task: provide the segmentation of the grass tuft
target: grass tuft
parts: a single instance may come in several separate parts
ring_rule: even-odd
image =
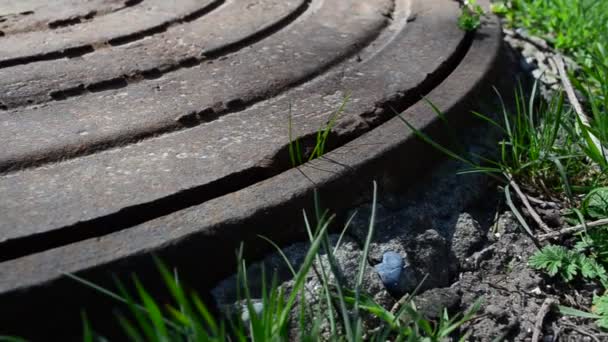
[[[293,123],[291,105],[289,109],[288,120],[289,155],[291,163],[294,168],[307,162],[322,156],[327,152],[327,144],[332,130],[341,114],[344,112],[345,107],[350,99],[350,95],[346,95],[341,104],[337,110],[331,114],[326,124],[317,131],[314,145],[309,151],[303,149],[302,143],[298,139],[293,137]]]
[[[279,247],[269,239],[263,238],[277,249],[293,274],[293,284],[289,292],[278,285],[276,275],[267,283],[265,272],[262,268],[262,298],[258,301],[253,298],[248,280],[247,265],[243,257],[243,247],[237,252],[238,307],[227,317],[215,318],[195,292],[186,291],[176,272],[172,272],[161,262],[157,260],[159,272],[172,298],[172,303],[161,303],[155,300],[136,276],[131,277],[134,289],[131,293],[122,282],[116,281],[118,292],[105,289],[75,275],[68,275],[73,279],[115,300],[126,307],[126,313],[118,313],[117,318],[126,338],[137,341],[286,341],[296,338],[302,341],[322,341],[321,326],[328,321],[330,335],[324,339],[335,341],[363,341],[410,340],[441,341],[455,334],[464,323],[473,318],[479,308],[480,302],[462,314],[450,317],[446,311],[438,321],[428,320],[419,313],[412,300],[413,294],[408,295],[397,313],[392,313],[375,302],[371,296],[363,291],[364,274],[368,271],[367,256],[374,232],[377,186],[374,182],[374,198],[367,237],[354,283],[354,289],[349,288],[344,273],[335,257],[336,247],[331,245],[328,232],[335,218],[326,211],[321,211],[318,196],[315,196],[316,208],[313,225],[305,212],[304,219],[310,240],[310,246],[301,266],[296,270]],[[321,279],[320,301],[308,302],[305,284],[312,271]],[[85,314],[83,314],[83,341],[99,340]],[[373,331],[365,331],[364,315],[372,315],[383,323]],[[298,336],[290,336],[294,327]]]

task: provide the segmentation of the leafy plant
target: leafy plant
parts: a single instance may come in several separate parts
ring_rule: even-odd
[[[592,308],[590,312],[584,311],[569,307],[565,306],[559,306],[559,309],[562,314],[567,315],[583,318],[595,319],[598,326],[604,329],[608,329],[608,295],[604,294],[601,296],[594,295]]]
[[[598,315],[596,323],[601,327],[608,330],[608,295],[605,294],[601,296],[594,295],[593,303],[592,312]]]
[[[579,236],[574,246],[575,250],[580,253],[585,253],[596,260],[603,265],[608,265],[608,225],[596,227],[593,229],[583,231]],[[602,187],[590,191],[581,202],[580,210],[572,210],[570,214],[569,221],[573,223],[585,222],[586,219],[593,220],[598,220],[608,218],[608,188]],[[572,219],[573,215],[577,220]]]
[[[544,271],[551,276],[559,275],[563,281],[570,282],[578,276],[589,279],[596,279],[606,284],[608,280],[608,276],[604,267],[593,258],[577,252],[578,251],[568,249],[563,246],[553,245],[548,245],[539,250],[530,258],[528,262],[531,267],[535,269]]]
[[[575,261],[572,253],[571,253],[563,246],[550,245],[545,247],[532,256],[529,260],[529,265],[534,268],[542,270],[546,272],[551,276],[554,276],[559,273],[563,280],[568,281],[572,280],[576,274],[578,266]]]
[[[503,2],[493,2],[491,5],[491,12],[497,15],[499,15],[503,16],[509,13],[509,9],[505,3]]]
[[[482,7],[476,3],[476,0],[465,0],[462,6],[462,11],[458,19],[458,24],[459,28],[467,32],[476,30],[481,24],[481,19],[485,14],[485,13]]]
[[[583,214],[587,217],[594,219],[600,219],[608,217],[608,187],[601,187],[595,189],[588,193],[582,202],[581,206]]]

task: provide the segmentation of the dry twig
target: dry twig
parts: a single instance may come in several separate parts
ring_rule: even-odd
[[[526,195],[529,201],[542,206],[546,206],[552,208],[558,209],[559,207],[560,206],[556,203],[552,201],[548,201],[544,200],[528,195]]]
[[[556,304],[558,302],[552,298],[546,298],[542,304],[540,309],[537,315],[535,324],[532,338],[531,342],[538,342],[540,336],[543,323],[545,317],[550,310],[552,305]]]
[[[544,222],[539,215],[534,209],[529,202],[527,197],[512,177],[508,174],[509,183],[511,187],[515,190],[523,204],[526,208],[533,219],[541,229],[547,233],[553,232]]]
[[[392,307],[390,311],[393,315],[397,314],[397,313],[402,306],[406,304],[410,299],[411,301],[411,297],[409,294],[405,294],[407,295],[402,296]]]
[[[531,36],[515,30],[503,29],[506,34],[511,36],[517,39],[522,40],[531,44],[539,50],[552,53],[555,53],[555,51],[552,47],[548,45],[544,39],[535,36]]]
[[[577,332],[583,335],[585,335],[597,342],[600,342],[599,338],[593,333],[583,329],[573,324],[567,323],[563,323],[563,325],[567,327],[567,328]]]
[[[564,63],[563,58],[559,55],[555,55],[553,58],[558,69],[559,75],[567,95],[569,101],[582,123],[589,126],[589,121],[587,116],[584,112],[581,105],[576,96],[574,89],[566,72]]]
[[[567,95],[569,101],[576,113],[579,119],[582,124],[588,127],[590,126],[590,122],[588,117],[585,113],[577,97],[573,87],[568,76],[566,72],[564,62],[562,56],[558,54],[553,57],[553,59],[558,69],[559,75]],[[602,151],[606,157],[607,162],[608,160],[608,152],[602,145],[599,139],[594,135],[590,132],[589,134],[593,143],[599,151]]]
[[[586,228],[599,227],[599,226],[608,225],[608,218],[602,219],[596,221],[588,222],[587,223],[565,228],[558,231],[555,231],[537,236],[540,241],[559,237],[564,235],[577,233],[586,230]]]

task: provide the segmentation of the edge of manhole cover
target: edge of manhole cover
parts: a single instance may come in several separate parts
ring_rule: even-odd
[[[301,209],[310,207],[315,187],[321,194],[324,206],[333,210],[346,208],[369,195],[372,180],[377,179],[384,186],[405,184],[417,174],[427,169],[432,162],[431,147],[421,144],[398,118],[393,118],[370,131],[329,152],[325,157],[306,163],[298,169],[291,169],[242,189],[194,206],[151,220],[130,228],[73,243],[0,263],[0,302],[3,308],[0,319],[5,327],[19,329],[34,322],[40,322],[45,329],[56,331],[61,329],[59,320],[78,321],[80,305],[94,300],[99,305],[98,295],[65,277],[64,273],[73,273],[105,285],[110,272],[124,275],[135,271],[144,278],[154,272],[155,267],[148,255],[155,254],[188,276],[188,282],[194,286],[209,287],[234,269],[234,251],[243,240],[250,256],[258,256],[270,250],[257,236],[264,235],[281,242],[289,241],[300,234],[289,227],[301,216]],[[488,19],[476,33],[468,37],[470,45],[453,71],[426,95],[453,121],[463,120],[471,103],[482,94],[490,94],[497,79],[501,57],[502,38],[498,20],[493,17]],[[414,126],[431,134],[440,127],[438,119],[426,102],[418,101],[405,110]],[[410,158],[399,158],[405,154]]]

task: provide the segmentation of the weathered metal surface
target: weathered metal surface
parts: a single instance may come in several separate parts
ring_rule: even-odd
[[[491,21],[477,36],[457,30],[458,2],[436,0],[291,0],[161,1],[145,0],[120,9],[121,3],[103,2],[104,9],[115,5],[117,9],[61,27],[18,31],[19,22],[0,39],[0,151],[0,297],[10,308],[26,298],[73,293],[62,279],[64,272],[86,273],[119,270],[126,264],[143,271],[140,256],[154,252],[186,268],[193,265],[187,256],[199,250],[199,258],[213,257],[216,268],[206,271],[207,282],[229,273],[234,247],[260,233],[281,239],[292,233],[284,228],[298,218],[289,217],[308,201],[312,188],[329,189],[328,204],[338,192],[347,197],[338,206],[345,206],[376,175],[424,167],[411,148],[413,139],[394,114],[401,111],[418,127],[425,130],[437,120],[420,98],[426,94],[448,111],[469,98],[492,71],[500,42],[499,28]],[[290,133],[305,145],[349,96],[330,137],[328,157],[293,170],[287,151]],[[68,59],[65,49],[92,47]]]

